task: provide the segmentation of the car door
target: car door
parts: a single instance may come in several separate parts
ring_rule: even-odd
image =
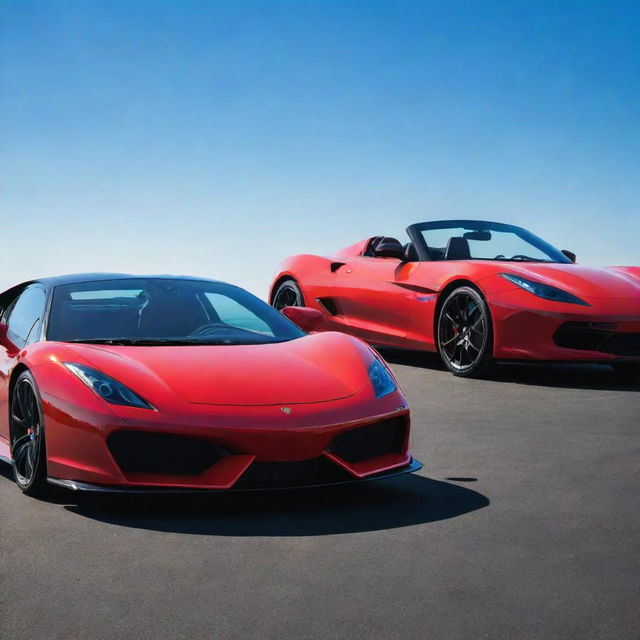
[[[347,261],[336,271],[335,290],[336,302],[345,317],[345,323],[349,332],[374,344],[405,347],[412,297],[409,280],[417,263],[403,261],[397,258],[358,256]]]
[[[7,446],[9,441],[8,405],[9,381],[13,370],[20,360],[20,352],[27,345],[39,340],[46,299],[45,288],[40,284],[33,284],[24,289],[14,300],[7,305],[2,315],[2,322],[7,325],[7,338],[19,349],[9,349],[4,345],[0,345],[0,449],[5,449],[1,445]]]

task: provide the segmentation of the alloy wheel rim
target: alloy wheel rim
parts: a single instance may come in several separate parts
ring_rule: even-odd
[[[442,311],[439,333],[439,344],[441,353],[455,370],[463,371],[472,368],[480,359],[484,351],[487,335],[486,315],[477,300],[467,293],[461,293],[448,300]]]
[[[18,483],[25,486],[32,482],[36,472],[42,432],[40,414],[35,393],[30,383],[26,380],[21,380],[16,387],[12,397],[11,414],[12,455]]]
[[[288,306],[301,306],[301,298],[297,289],[293,286],[289,284],[283,284],[277,291],[273,306],[279,310]]]

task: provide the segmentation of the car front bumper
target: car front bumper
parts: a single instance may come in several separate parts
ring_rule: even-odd
[[[402,394],[398,392],[375,401],[375,406],[354,397],[326,404],[294,405],[289,413],[279,406],[227,407],[192,406],[173,413],[126,411],[117,419],[109,409],[102,413],[63,403],[57,398],[43,393],[47,455],[47,473],[53,483],[70,488],[99,487],[148,490],[173,488],[183,490],[245,490],[333,484],[369,479],[382,474],[410,471],[414,463],[409,451],[410,413]]]
[[[626,299],[606,299],[589,300],[589,306],[552,302],[533,298],[530,293],[519,290],[512,290],[491,296],[490,301],[494,331],[494,358],[508,360],[534,360],[568,362],[597,362],[608,363],[628,361],[640,361],[640,300]]]

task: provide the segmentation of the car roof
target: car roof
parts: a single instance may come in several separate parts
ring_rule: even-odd
[[[220,284],[230,284],[219,280],[212,279],[193,276],[179,276],[167,274],[149,275],[114,273],[108,273],[96,273],[70,274],[33,279],[11,287],[1,294],[0,296],[17,289],[23,288],[29,285],[37,283],[43,284],[48,289],[61,285],[72,284],[76,284],[109,280],[140,279],[166,279],[192,281],[202,281]]]

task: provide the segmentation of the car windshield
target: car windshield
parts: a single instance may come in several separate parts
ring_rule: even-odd
[[[96,281],[59,285],[55,287],[47,328],[47,339],[57,341],[136,345],[215,344],[225,345],[274,343],[287,341],[301,337],[305,334],[290,321],[273,308],[241,288],[211,281],[163,278],[133,278]]]
[[[429,260],[478,260],[568,263],[572,262],[564,254],[540,238],[520,227],[500,223],[457,220],[425,223],[417,225],[426,244]]]

